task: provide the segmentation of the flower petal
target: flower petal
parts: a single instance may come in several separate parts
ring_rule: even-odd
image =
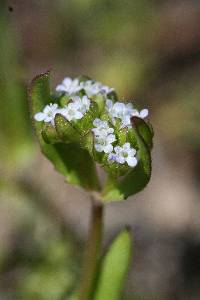
[[[123,146],[123,150],[128,151],[130,150],[130,143],[125,143]]]
[[[106,140],[108,143],[112,143],[116,140],[115,135],[111,134],[109,134],[106,139]]]
[[[103,150],[103,146],[100,144],[96,144],[94,145],[97,152],[102,152]]]
[[[77,111],[75,113],[75,117],[74,115],[75,119],[80,119],[84,116],[83,115],[81,112]]]
[[[128,153],[130,157],[131,155],[132,157],[135,156],[136,152],[137,152],[136,149],[133,148],[129,149]]]
[[[54,118],[55,117],[51,116],[45,115],[44,122],[48,123],[52,121]]]
[[[123,149],[119,146],[116,146],[114,149],[117,154],[121,152],[122,150]]]
[[[43,110],[43,113],[48,114],[51,110],[51,106],[50,105],[46,105]]]
[[[34,116],[34,119],[37,121],[43,121],[45,118],[46,116],[47,115],[42,112],[38,112],[40,113],[36,113]]]
[[[69,77],[65,77],[63,80],[62,84],[66,86],[67,87],[71,85],[73,80]]]
[[[93,125],[97,127],[101,125],[102,121],[100,119],[96,118],[93,122]]]
[[[57,92],[63,92],[67,91],[67,90],[64,85],[61,84],[57,86],[56,89]]]
[[[117,155],[116,157],[116,161],[121,164],[124,164],[125,162],[125,158],[121,155]]]
[[[113,146],[110,144],[106,145],[108,146],[104,146],[104,149],[103,149],[105,153],[109,153],[113,151]]]
[[[140,118],[144,119],[145,118],[147,117],[149,113],[148,110],[149,109],[145,109],[141,110],[139,114]]]
[[[137,164],[137,159],[134,157],[128,156],[126,159],[127,164],[131,167],[135,167]]]
[[[112,162],[116,161],[116,154],[112,152],[110,153],[109,153],[108,157],[108,161]]]
[[[109,111],[113,106],[113,101],[108,99],[106,101],[106,106]]]

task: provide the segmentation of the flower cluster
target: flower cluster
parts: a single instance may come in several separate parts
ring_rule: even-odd
[[[73,121],[81,119],[88,110],[89,112],[90,105],[90,101],[87,96],[83,96],[82,98],[78,96],[74,96],[73,98],[72,96],[72,102],[71,102],[63,108],[59,110],[59,113],[63,115],[68,121]]]
[[[131,167],[135,167],[137,164],[137,158],[135,157],[136,153],[136,150],[133,148],[131,148],[130,143],[125,143],[122,147],[118,146],[114,147],[114,153],[112,152],[109,154],[108,159],[109,161],[114,162],[114,161],[120,164],[124,164],[125,162]]]
[[[109,87],[105,85],[103,85],[99,82],[95,82],[91,80],[86,80],[88,81],[82,82],[80,84],[85,91],[88,96],[89,97],[100,94],[102,94],[106,95],[114,91],[114,89]]]
[[[63,108],[58,107],[58,104],[52,104],[52,103],[44,107],[43,112],[36,113],[34,117],[36,121],[43,121],[47,123],[51,122],[50,123],[54,126],[54,119],[56,114],[59,113],[63,115],[68,121],[80,120],[89,109],[90,107],[90,101],[87,96],[83,96],[82,98],[78,96],[75,96],[71,98],[72,101],[67,105]]]
[[[56,92],[70,96],[69,102],[64,107],[60,107],[57,103],[46,105],[42,112],[36,113],[34,117],[36,121],[43,121],[46,123],[50,123],[55,127],[55,117],[57,113],[63,115],[69,122],[73,121],[78,122],[90,110],[92,101],[96,101],[91,97],[97,95],[102,95],[104,106],[103,114],[107,121],[101,119],[101,113],[97,111],[97,113],[92,120],[93,128],[90,126],[88,130],[92,131],[94,138],[94,147],[95,151],[102,153],[110,166],[114,162],[120,165],[126,164],[130,167],[135,167],[138,161],[136,157],[136,151],[131,145],[127,139],[126,140],[123,145],[118,141],[117,132],[123,128],[131,128],[131,117],[134,116],[143,119],[148,116],[148,110],[146,109],[139,111],[133,107],[131,103],[126,104],[118,101],[114,102],[109,95],[114,89],[103,85],[99,82],[91,80],[81,81],[77,78],[73,79],[66,77],[61,84],[56,87]],[[85,90],[81,94],[78,92]],[[79,95],[84,94],[83,97]]]
[[[75,79],[69,78],[71,77],[68,77],[64,78],[64,79],[61,84],[56,87],[56,90],[57,92],[66,93],[69,95],[72,95],[80,91],[81,89],[81,87],[78,79],[77,78]]]
[[[121,120],[121,128],[127,127],[131,127],[131,118],[132,116],[136,116],[143,119],[147,117],[148,115],[148,110],[146,109],[144,109],[139,112],[138,110],[134,109],[132,104],[130,103],[126,104],[121,102],[117,102],[113,103],[113,101],[109,99],[107,99],[106,104],[106,109],[111,119],[113,124],[115,125],[116,121],[116,118]]]
[[[94,133],[95,139],[95,148],[97,152],[102,152],[109,153],[113,151],[113,147],[112,143],[116,140],[114,133],[113,135],[114,129],[109,127],[108,124],[108,122],[100,120],[101,119],[95,119],[93,123],[93,125],[97,128],[93,128],[92,131]]]
[[[119,146],[113,147],[112,143],[113,144],[116,140],[116,138],[114,134],[114,129],[110,127],[109,128],[108,122],[100,120],[101,119],[95,119],[93,123],[93,125],[97,128],[93,128],[92,131],[94,133],[95,139],[95,148],[97,152],[104,152],[109,155],[108,156],[108,160],[110,163],[115,162],[122,164],[126,163],[131,167],[135,167],[137,163],[137,159],[135,156],[137,151],[133,148],[131,148],[130,143],[126,143],[121,147]]]
[[[62,93],[70,95],[76,94],[78,92],[82,90],[84,90],[87,96],[90,97],[95,95],[102,94],[106,95],[112,92],[114,89],[104,85],[101,83],[97,81],[89,80],[83,81],[79,81],[79,79],[78,78],[72,79],[70,77],[66,77],[62,82],[61,84],[56,87],[56,91],[60,93]]]

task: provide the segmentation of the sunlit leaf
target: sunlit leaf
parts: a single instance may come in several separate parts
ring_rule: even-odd
[[[43,126],[42,122],[38,122],[34,121],[35,128],[37,137],[38,137],[42,152],[45,154],[48,159],[52,161],[57,171],[64,175],[68,183],[77,184],[85,188],[85,189],[94,190],[98,190],[98,183],[97,176],[94,164],[88,151],[81,149],[79,145],[73,144],[69,144],[57,143],[53,145],[47,144],[44,140],[42,136],[41,131]],[[43,110],[44,106],[51,102],[51,98],[49,84],[49,71],[36,77],[32,82],[31,87],[29,92],[31,103],[32,118],[35,113]]]
[[[100,270],[100,274],[98,278],[98,281],[94,298],[94,300],[116,300],[121,299],[121,293],[126,277],[129,267],[131,257],[132,249],[132,241],[130,232],[126,229],[124,230],[115,238],[102,261],[102,265]]]

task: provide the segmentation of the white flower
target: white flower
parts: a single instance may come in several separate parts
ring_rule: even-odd
[[[47,123],[52,123],[50,124],[54,125],[54,120],[56,113],[60,112],[59,111],[58,106],[59,105],[55,104],[50,103],[48,106],[47,104],[43,110],[43,112],[39,112],[34,115],[34,119],[37,121],[43,121]]]
[[[136,151],[135,149],[130,147],[130,143],[125,143],[122,147],[118,146],[117,145],[114,149],[115,153],[110,153],[108,157],[108,161],[115,161],[121,164],[124,164],[125,162],[131,167],[135,167],[137,164],[137,158],[135,157],[136,153]]]
[[[62,109],[60,109],[60,113],[69,121],[72,121],[80,119],[83,117],[83,113],[79,111],[79,103],[73,102],[67,105]]]
[[[122,127],[129,126],[131,125],[130,119],[133,112],[134,111],[131,103],[127,104],[120,102],[113,103],[111,100],[107,99],[106,104],[106,109],[108,112],[110,116],[113,123],[114,125],[115,123],[115,118],[117,118],[121,119],[122,123]]]
[[[93,125],[96,127],[107,128],[110,126],[108,126],[108,122],[106,121],[104,121],[98,118],[97,118],[93,121]]]
[[[100,93],[100,85],[96,82],[94,83],[90,80],[83,82],[83,87],[88,97],[90,97],[94,95],[96,95]]]
[[[102,85],[101,90],[102,93],[107,94],[112,93],[110,92],[114,91],[114,88],[111,88],[105,85]]]
[[[100,136],[95,138],[95,145],[94,145],[97,152],[102,152],[109,153],[113,151],[113,147],[112,143],[116,140],[115,135],[111,134],[106,135],[108,136]]]
[[[89,97],[100,94],[100,93],[105,94],[107,94],[114,90],[114,89],[107,86],[101,85],[103,84],[97,81],[88,80],[86,81],[81,83],[82,88],[84,89],[88,97]]]
[[[111,162],[115,162],[116,160],[116,154],[112,152],[110,153],[109,153],[108,157],[108,161]]]
[[[112,100],[107,99],[106,102],[106,107],[105,105],[106,110],[108,113],[110,117],[113,124],[115,125],[115,112],[114,107],[113,109],[114,104]]]
[[[114,131],[114,129],[109,127],[108,123],[107,121],[103,121],[97,118],[93,121],[93,125],[98,128],[93,128],[92,131],[95,135],[97,137],[104,136],[104,137],[108,135],[108,134],[112,134]]]
[[[138,110],[134,110],[133,114],[131,115],[134,116],[138,117],[142,119],[143,119],[147,117],[149,112],[148,113],[148,109],[144,109],[139,112]]]
[[[68,95],[72,95],[77,93],[78,92],[82,89],[84,89],[88,97],[89,97],[100,94],[101,93],[105,95],[106,95],[113,91],[114,89],[102,84],[103,83],[97,82],[99,81],[88,80],[80,82],[78,78],[73,79],[69,77],[65,77],[61,84],[56,87],[56,91],[59,92],[67,93]]]
[[[126,116],[128,112],[126,108],[126,105],[124,103],[120,102],[116,102],[115,104],[114,102],[113,109],[113,116],[118,118],[122,119]]]
[[[81,119],[88,110],[89,110],[90,106],[90,101],[87,96],[83,96],[82,98],[78,96],[74,96],[73,98],[72,96],[72,102],[71,102],[62,109],[59,110],[60,113],[69,121]]]
[[[97,128],[93,128],[92,131],[94,133],[95,137],[95,148],[97,152],[102,152],[109,153],[113,151],[113,147],[112,143],[116,140],[114,133],[113,135],[114,129],[112,128],[110,128],[107,121],[103,121],[97,118],[93,121],[93,125]]]
[[[88,97],[87,96],[83,96],[82,98],[78,96],[76,96],[72,98],[72,101],[77,104],[77,106],[78,110],[84,114],[85,113],[89,110],[90,106],[90,101]]]
[[[148,110],[146,109],[144,109],[139,112],[138,110],[134,109],[132,104],[130,103],[127,104],[120,102],[113,103],[112,100],[107,99],[106,102],[106,109],[110,116],[113,123],[114,125],[115,123],[115,118],[119,118],[120,119],[122,123],[121,128],[126,127],[131,127],[131,118],[132,116],[136,116],[143,119],[147,117],[148,115]]]
[[[105,107],[107,112],[108,112],[109,115],[113,124],[115,124],[115,116],[114,118],[115,113],[113,108],[114,104],[112,100],[107,99],[106,102],[106,107]]]
[[[106,101],[106,109],[110,115],[111,117],[118,118],[123,118],[123,117],[127,112],[128,111],[125,104],[121,102],[117,102],[113,103],[113,101],[108,99]]]
[[[66,79],[65,77],[61,84],[56,87],[56,91],[58,92],[62,92],[66,93],[70,95],[74,94],[80,91],[81,89],[81,87],[78,79],[71,79],[70,77],[66,77]]]

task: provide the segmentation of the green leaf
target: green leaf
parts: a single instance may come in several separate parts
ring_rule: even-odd
[[[56,130],[54,126],[49,123],[45,123],[42,129],[42,132],[41,133],[43,138],[46,143],[51,144],[57,143],[60,142],[60,139]]]
[[[102,261],[102,265],[100,270],[100,274],[98,280],[94,300],[116,300],[121,299],[121,293],[126,277],[129,267],[131,258],[132,250],[132,241],[130,232],[126,229],[121,232],[114,240],[111,245]]]
[[[70,96],[65,94],[63,94],[59,99],[58,103],[59,102],[61,106],[62,107],[63,107],[68,104],[70,100]]]
[[[103,110],[104,112],[105,104],[105,98],[104,96],[99,94],[100,95],[96,95],[91,97],[94,102],[98,105],[98,108],[99,114],[102,114]]]
[[[152,142],[153,136],[154,134],[153,129],[150,123],[147,124],[145,121],[139,118],[136,118],[137,126],[137,128],[139,133],[142,137],[149,148],[152,149],[153,145],[153,140]]]
[[[115,131],[119,144],[120,145],[124,145],[122,144],[126,143],[127,135],[127,130],[128,132],[127,128],[123,128]]]
[[[80,143],[81,147],[85,149],[89,152],[92,157],[94,157],[94,137],[92,132],[88,132],[86,135],[81,138],[81,142]]]
[[[82,119],[76,121],[75,125],[79,131],[80,131],[82,135],[84,135],[90,131],[94,126],[93,127],[93,122],[96,117],[98,117],[98,105],[93,101],[91,101],[90,110],[84,115]]]
[[[79,143],[80,141],[80,135],[79,133],[65,117],[60,114],[56,114],[55,119],[55,124],[56,130],[61,140],[66,143]]]
[[[41,133],[43,126],[42,122],[38,122],[33,120],[35,126],[36,134],[40,143],[41,149],[44,154],[54,165],[57,171],[64,175],[68,183],[75,184],[79,185],[86,189],[91,190],[98,190],[99,188],[97,176],[94,162],[89,154],[87,150],[81,149],[79,145],[73,144],[67,144],[59,143],[52,145],[45,142]],[[32,117],[38,112],[43,110],[44,106],[48,104],[52,101],[50,94],[49,81],[49,72],[47,72],[38,76],[32,81],[31,86],[29,92],[31,103],[31,107]]]
[[[138,150],[137,152],[139,159],[137,166],[131,170],[128,174],[121,178],[116,178],[112,176],[108,176],[108,178],[103,191],[102,196],[103,200],[108,202],[113,201],[122,200],[142,190],[146,186],[150,179],[151,175],[151,159],[150,148],[152,141],[152,135],[150,136],[146,131],[148,127],[142,119],[133,116],[132,121],[132,126],[133,124],[132,130],[136,140],[137,145],[136,146]]]

